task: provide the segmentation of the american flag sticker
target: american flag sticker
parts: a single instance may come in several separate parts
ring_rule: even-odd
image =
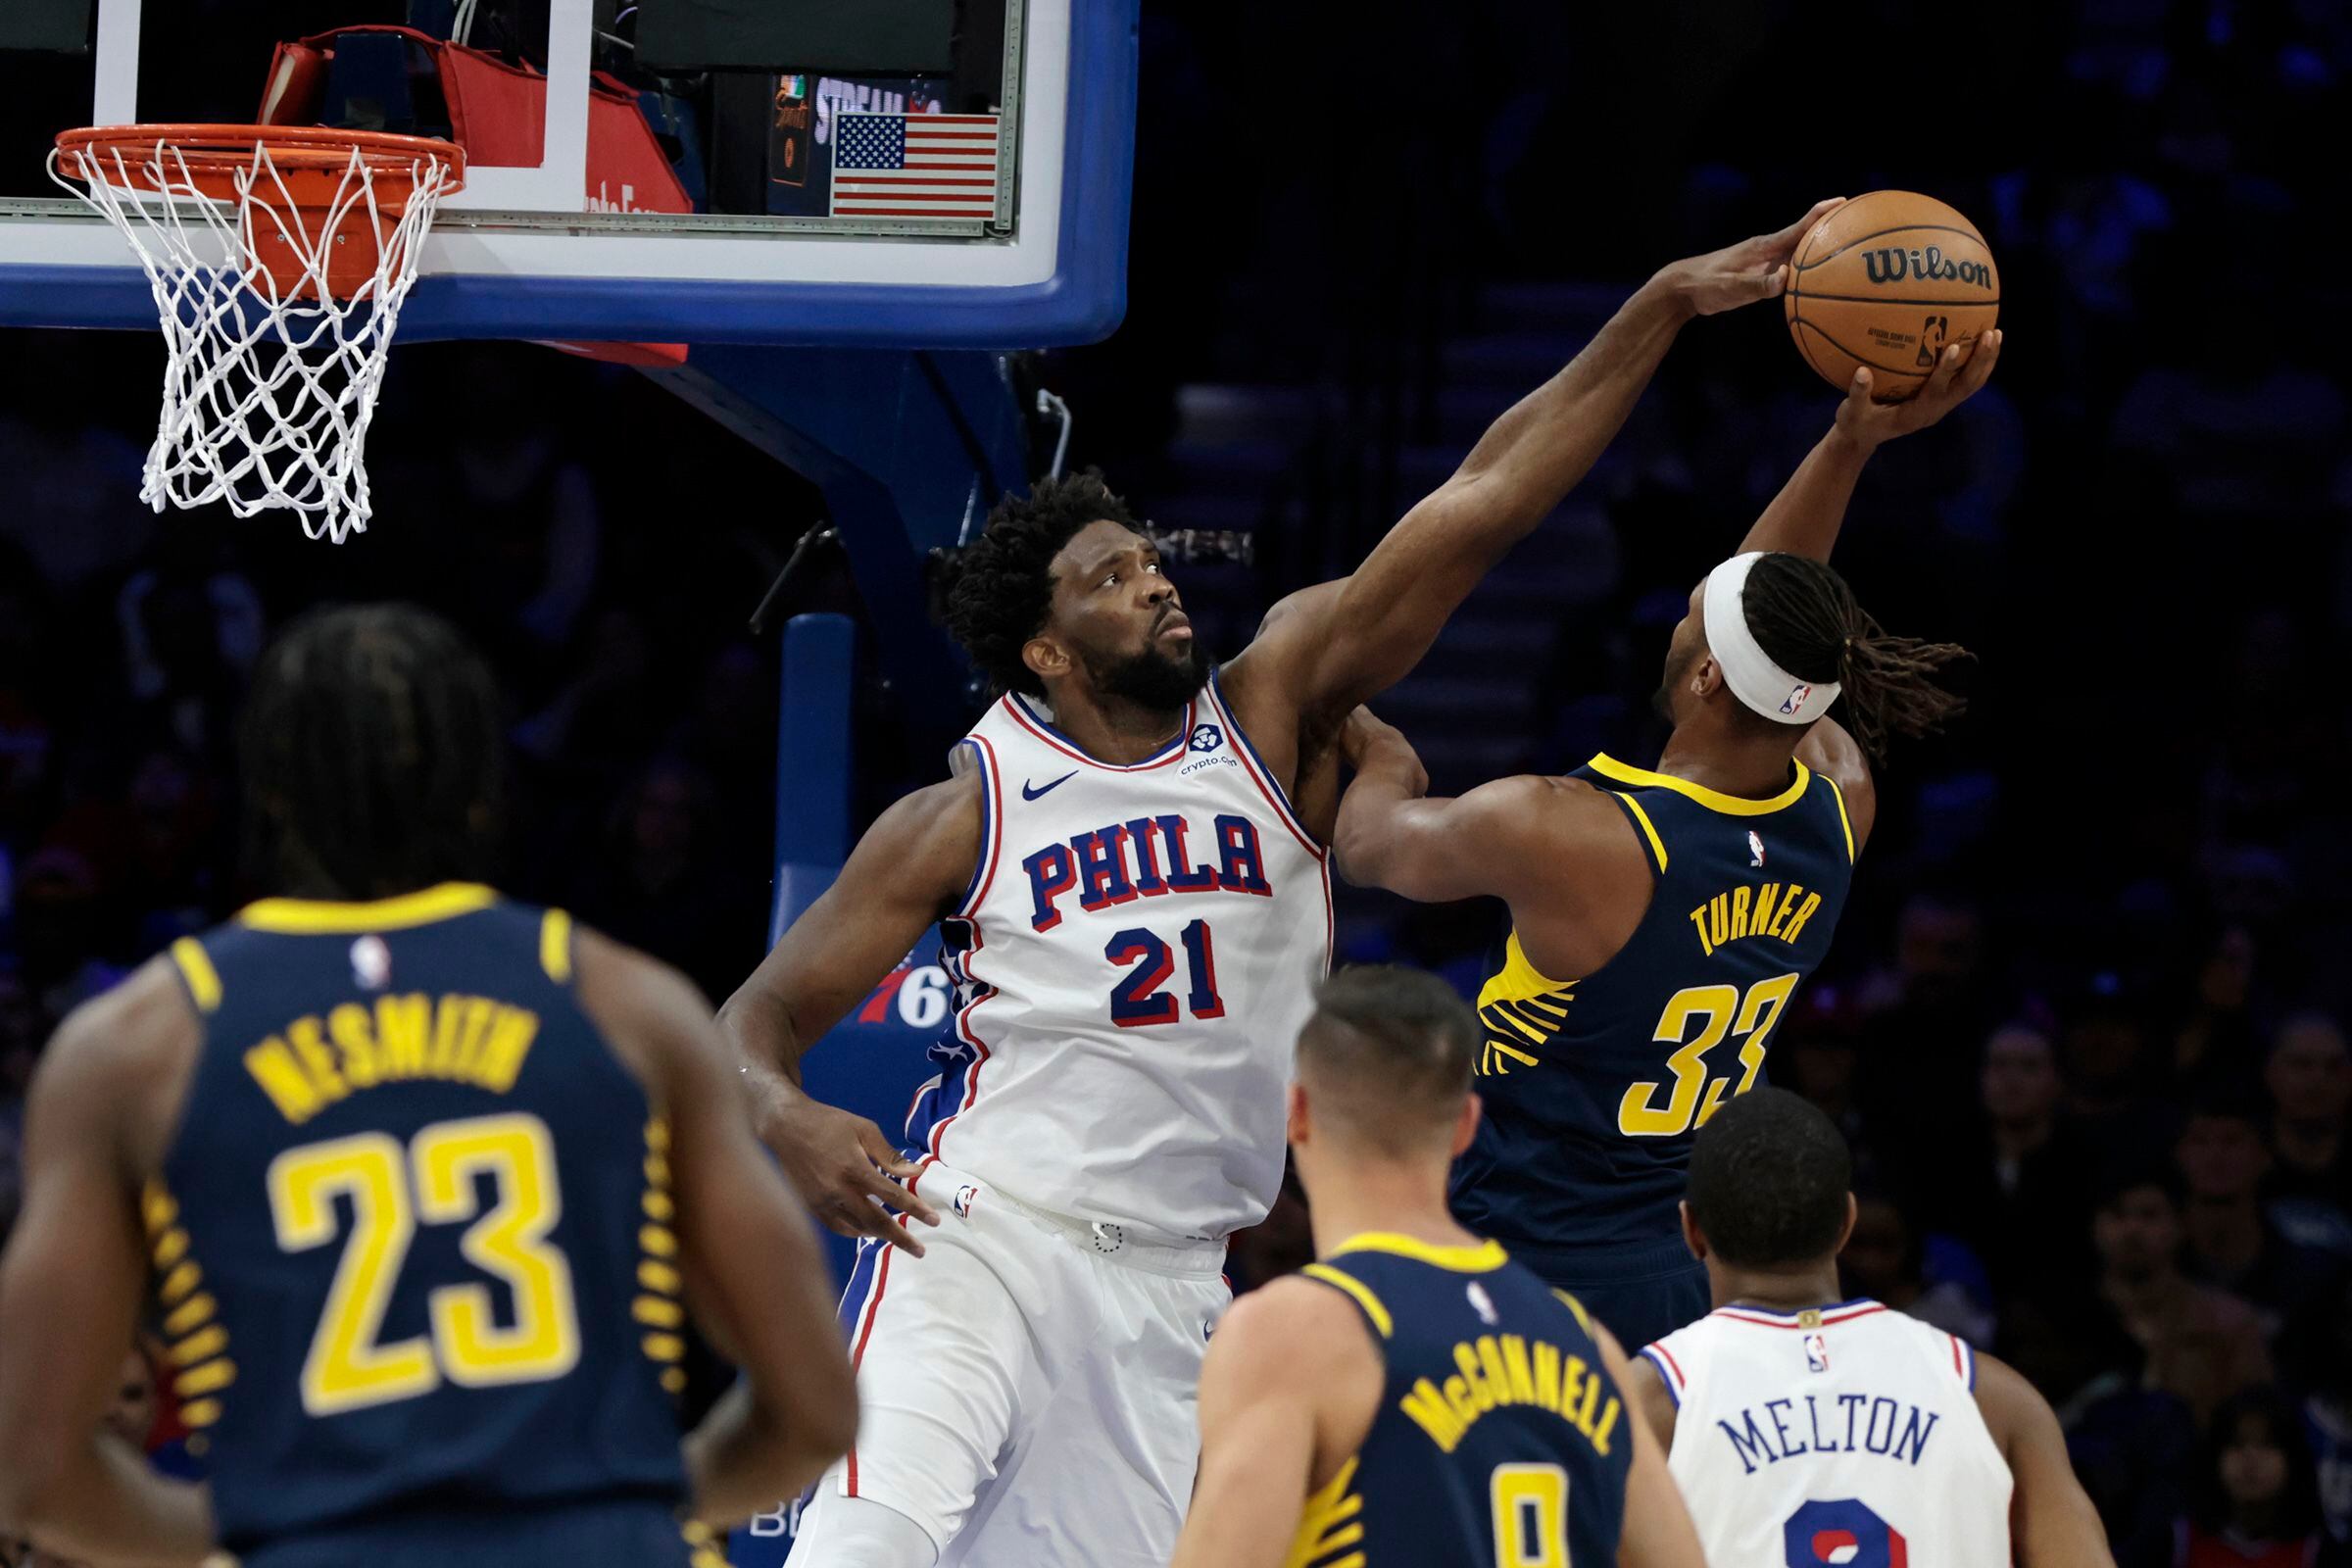
[[[836,117],[830,215],[847,218],[988,220],[994,218],[1000,177],[999,116],[845,114]]]

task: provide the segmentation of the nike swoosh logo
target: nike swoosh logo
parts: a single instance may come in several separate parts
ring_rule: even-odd
[[[1029,781],[1025,781],[1022,788],[1022,794],[1025,801],[1036,801],[1075,775],[1075,769],[1040,787]]]

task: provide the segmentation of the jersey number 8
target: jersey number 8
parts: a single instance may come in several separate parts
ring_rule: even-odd
[[[1741,1038],[1738,1058],[1741,1069],[1734,1096],[1749,1091],[1765,1058],[1767,1040],[1800,978],[1793,972],[1758,981],[1743,995],[1726,983],[1687,988],[1669,998],[1652,1039],[1677,1047],[1666,1062],[1674,1075],[1671,1090],[1659,1103],[1659,1081],[1631,1083],[1620,1102],[1619,1131],[1627,1137],[1677,1137],[1707,1121],[1720,1106],[1732,1082],[1729,1074],[1709,1076],[1704,1057],[1732,1034]]]
[[[524,1112],[428,1124],[406,1148],[385,1132],[364,1133],[285,1151],[269,1166],[268,1185],[277,1243],[286,1252],[306,1251],[335,1239],[337,1197],[351,1202],[352,1227],[301,1375],[302,1401],[308,1414],[323,1416],[421,1396],[448,1382],[470,1388],[542,1381],[569,1372],[579,1358],[580,1339],[568,1262],[546,1239],[562,1215],[553,1141],[545,1122]],[[388,1345],[377,1338],[418,1218],[429,1224],[473,1221],[459,1243],[465,1257],[511,1288],[515,1322],[497,1324],[490,1288],[479,1282],[439,1286],[426,1296],[431,1332]],[[478,1218],[477,1179],[492,1176],[499,1200]]]
[[[1857,1499],[1807,1500],[1785,1522],[1784,1552],[1788,1568],[1907,1568],[1907,1541],[1872,1508]]]

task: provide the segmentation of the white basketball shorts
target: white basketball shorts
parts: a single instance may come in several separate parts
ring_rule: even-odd
[[[925,1171],[920,1192],[943,1215],[941,1227],[922,1230],[923,1257],[871,1242],[862,1245],[844,1300],[862,1412],[857,1446],[817,1483],[818,1504],[807,1512],[790,1568],[868,1568],[831,1560],[824,1545],[825,1493],[872,1499],[916,1521],[939,1548],[942,1568],[1161,1568],[1171,1554],[1193,1486],[1198,1457],[1197,1381],[1210,1332],[1230,1300],[1220,1243],[1163,1245],[1134,1241],[1117,1228],[1046,1214],[943,1166]]]

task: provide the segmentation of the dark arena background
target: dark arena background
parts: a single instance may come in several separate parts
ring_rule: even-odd
[[[1764,3],[1607,7],[1493,0],[1453,7],[1145,6],[1126,315],[1106,342],[1014,357],[1025,413],[1045,389],[1070,410],[1066,465],[1097,467],[1178,546],[1171,570],[1210,650],[1230,655],[1283,593],[1348,570],[1511,401],[1562,365],[1657,264],[1786,224],[1821,195],[1927,191],[1975,219],[2002,268],[2004,359],[1990,385],[1933,432],[1889,446],[1866,470],[1837,563],[1887,628],[1967,644],[1969,713],[1944,738],[1900,746],[1880,778],[1881,814],[1830,957],[1777,1031],[1769,1075],[1829,1110],[1855,1147],[1861,1212],[1844,1282],[2011,1361],[2049,1397],[2122,1565],[2352,1562],[2352,816],[2343,649],[2352,625],[2352,411],[2340,150],[2352,125],[2352,11],[2317,0],[1991,0],[1966,7]],[[486,649],[506,689],[517,807],[506,886],[667,958],[721,1002],[760,959],[781,890],[940,765],[981,695],[925,624],[921,582],[860,573],[835,498],[646,374],[514,341],[396,346],[369,448],[376,514],[356,540],[314,544],[283,519],[150,514],[136,497],[162,357],[146,332],[0,331],[0,1233],[14,1214],[23,1092],[59,1018],[169,944],[241,906],[232,722],[259,649],[294,614],[324,602],[405,597],[444,612]],[[1838,400],[1794,353],[1776,305],[1691,325],[1598,467],[1461,610],[1421,668],[1375,707],[1420,745],[1439,790],[1658,749],[1648,693],[1685,602],[1829,423]],[[812,1063],[812,1080],[890,1123],[922,1079],[948,1002],[922,950]],[[1423,906],[1342,888],[1340,959],[1423,964],[1474,994],[1504,925],[1499,906]],[[180,71],[238,112],[281,24],[266,4],[190,6]],[[1293,1192],[1231,1253],[1243,1290],[1309,1258],[1303,1201]],[[2253,1411],[2287,1462],[2273,1495],[2224,1485]],[[67,119],[21,92],[0,110],[0,146],[21,164]],[[1060,422],[1040,411],[1019,434],[1029,477],[1053,463]],[[809,350],[812,383],[859,351]],[[167,1399],[150,1443],[185,1450]]]

